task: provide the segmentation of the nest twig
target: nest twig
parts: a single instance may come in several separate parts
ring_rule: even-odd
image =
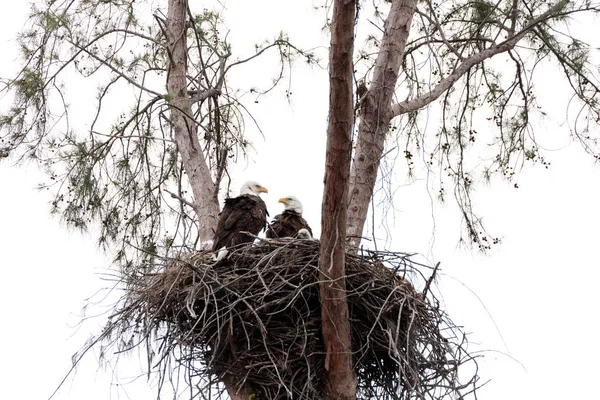
[[[264,240],[258,245],[231,249],[227,258],[215,264],[208,253],[192,253],[179,260],[168,263],[163,270],[152,275],[136,278],[130,283],[120,310],[112,319],[105,332],[106,336],[131,338],[120,347],[133,347],[144,342],[158,344],[150,353],[150,367],[166,373],[167,365],[185,368],[188,378],[198,378],[197,390],[207,393],[217,387],[217,381],[226,381],[229,386],[251,388],[255,399],[322,399],[325,372],[319,295],[318,242],[307,240],[274,241]],[[359,255],[346,255],[346,285],[352,332],[353,359],[358,379],[358,397],[384,399],[432,399],[461,397],[475,390],[477,385],[476,360],[466,352],[466,336],[448,318],[429,289],[432,280],[426,279],[404,253],[363,252]],[[415,289],[414,282],[426,288],[421,293]],[[462,365],[472,365],[465,375]]]

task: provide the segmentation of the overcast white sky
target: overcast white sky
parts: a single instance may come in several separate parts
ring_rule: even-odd
[[[596,287],[600,277],[597,250],[599,239],[600,170],[575,144],[568,145],[564,114],[551,116],[543,127],[549,147],[562,150],[550,153],[551,168],[529,167],[519,177],[519,190],[501,181],[477,191],[475,199],[489,227],[503,237],[502,245],[488,257],[457,249],[458,217],[451,206],[432,209],[422,182],[402,187],[395,196],[398,210],[389,221],[394,250],[420,252],[442,263],[443,275],[439,281],[439,289],[450,316],[470,334],[474,351],[489,350],[480,361],[482,380],[493,379],[480,393],[480,399],[535,399],[592,398],[596,394],[593,383],[597,379],[600,354],[596,318],[600,295]],[[95,318],[76,328],[85,300],[111,284],[103,280],[108,272],[110,254],[102,254],[96,249],[94,235],[67,231],[56,219],[49,216],[48,194],[33,189],[44,178],[33,165],[16,168],[5,162],[0,165],[0,246],[3,276],[0,280],[0,307],[3,322],[0,337],[4,350],[0,367],[1,397],[6,398],[47,399],[70,366],[71,356],[103,323],[103,317]],[[237,167],[238,180],[257,179],[271,190],[265,198],[273,216],[279,209],[277,198],[295,193],[305,203],[305,215],[314,228],[319,226],[327,103],[327,74],[302,68],[293,72],[293,104],[287,104],[281,93],[260,102],[253,111],[266,135],[266,143],[248,126],[258,152],[251,161]],[[254,42],[283,30],[308,43],[326,40],[320,29],[322,18],[302,2],[265,1],[263,12],[274,16],[267,21],[255,13],[256,2],[229,1],[228,24],[235,47],[252,52]],[[117,376],[108,368],[99,367],[92,354],[55,397],[60,400],[71,399],[143,398],[151,395],[143,376],[133,385],[118,386],[136,375],[136,354],[131,354],[125,370]],[[15,70],[14,35],[22,25],[27,7],[24,1],[4,5],[0,18],[0,77],[4,77]],[[296,151],[284,154],[274,150],[292,142]],[[433,221],[436,225],[435,244],[431,247]],[[92,315],[104,311],[93,306]],[[81,93],[92,98],[96,93]]]

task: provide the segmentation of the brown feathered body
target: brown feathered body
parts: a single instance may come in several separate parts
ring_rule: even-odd
[[[295,237],[299,230],[303,229],[307,229],[312,237],[312,231],[307,222],[298,212],[290,210],[284,210],[282,214],[276,215],[267,230],[266,235],[267,238],[274,238]]]
[[[249,243],[253,241],[254,237],[242,232],[247,232],[256,235],[266,227],[268,214],[265,202],[259,196],[247,194],[244,194],[237,197],[225,199],[225,203],[223,209],[220,214],[220,217],[213,241],[213,252],[225,247],[230,247],[245,243]]]

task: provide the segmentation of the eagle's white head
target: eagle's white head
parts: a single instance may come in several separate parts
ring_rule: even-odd
[[[246,181],[242,186],[240,190],[240,195],[242,195],[246,194],[258,196],[262,193],[268,193],[268,190],[257,182],[255,181]]]
[[[280,198],[278,202],[284,204],[284,209],[287,210],[293,211],[301,215],[303,211],[303,207],[301,202],[294,196],[286,196],[288,197]]]

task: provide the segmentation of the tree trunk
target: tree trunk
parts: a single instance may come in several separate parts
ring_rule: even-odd
[[[329,71],[330,80],[329,119],[327,135],[325,183],[322,207],[322,227],[319,263],[322,282],[320,288],[323,338],[326,353],[325,366],[327,371],[325,399],[355,399],[357,380],[353,369],[349,315],[346,297],[345,270],[344,266],[347,216],[348,184],[352,146],[351,134],[353,123],[353,93],[352,88],[355,0],[334,0]]]
[[[219,206],[216,186],[212,180],[211,174],[201,149],[197,134],[197,126],[192,117],[191,103],[187,89],[187,43],[186,28],[188,4],[187,0],[169,0],[166,25],[167,47],[169,54],[169,61],[167,79],[167,87],[170,98],[171,112],[171,120],[174,132],[174,138],[193,192],[195,210],[198,217],[200,241],[203,247],[210,246],[218,222]]]
[[[201,149],[197,134],[197,126],[192,117],[191,102],[187,89],[187,39],[186,32],[188,1],[184,0],[169,0],[166,26],[167,44],[169,55],[169,60],[167,80],[167,87],[170,98],[171,112],[171,120],[174,132],[174,138],[190,183],[194,197],[194,206],[199,222],[199,233],[202,247],[210,248],[218,220],[219,208],[217,192],[217,188],[212,179],[210,171]],[[244,387],[237,391],[236,376],[231,379],[225,379],[224,383],[232,400],[244,400],[252,397],[252,390]]]
[[[360,104],[358,136],[350,179],[350,203],[348,209],[348,243],[350,248],[357,249],[360,243],[370,201],[373,193],[381,158],[384,150],[385,139],[389,129],[389,124],[393,116],[391,109],[392,100],[412,20],[416,7],[416,0],[393,0],[384,29],[384,33],[375,66],[372,82]]]

